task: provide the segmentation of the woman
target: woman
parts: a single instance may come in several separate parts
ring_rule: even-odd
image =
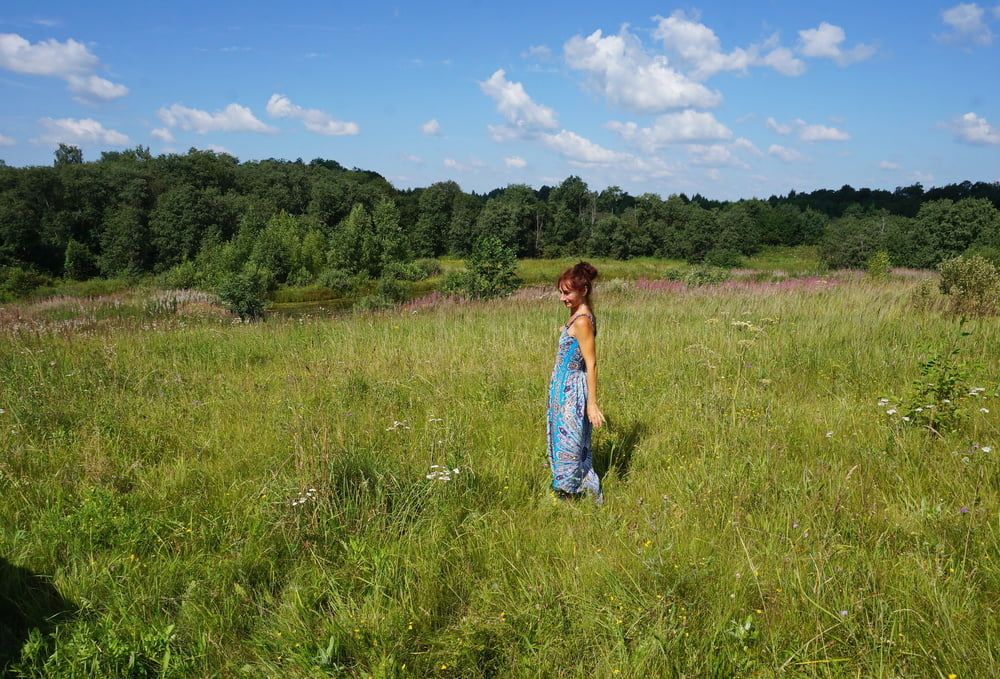
[[[590,297],[597,271],[590,263],[581,262],[562,273],[557,284],[562,304],[568,308],[570,319],[561,328],[555,364],[550,381],[547,420],[548,450],[552,476],[552,489],[559,498],[575,498],[588,491],[598,503],[603,501],[600,480],[592,468],[591,429],[603,426],[605,419],[597,404],[596,325]]]

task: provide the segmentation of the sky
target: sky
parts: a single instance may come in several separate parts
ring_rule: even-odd
[[[48,165],[59,142],[80,146],[88,160],[103,151],[144,145],[156,154],[207,148],[245,160],[329,158],[348,166],[377,171],[401,189],[451,179],[467,191],[483,192],[517,182],[539,187],[577,174],[595,189],[616,185],[635,195],[685,193],[727,199],[850,186],[891,189],[919,182],[927,187],[962,181],[1000,181],[1000,3],[871,2],[629,3],[343,2],[26,2],[7,0],[0,8],[0,157],[13,166]]]

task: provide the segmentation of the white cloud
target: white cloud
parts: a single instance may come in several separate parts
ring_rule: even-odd
[[[160,108],[156,114],[168,128],[177,128],[202,134],[212,132],[238,132],[243,131],[272,133],[276,130],[257,119],[249,108],[233,103],[213,113],[188,107],[176,103],[167,108]]]
[[[648,152],[653,152],[664,145],[675,142],[712,141],[731,139],[732,131],[717,120],[711,113],[689,110],[659,116],[650,127],[639,127],[635,122],[626,122],[610,121],[606,126],[620,135],[623,139]]]
[[[487,80],[479,83],[481,91],[496,102],[497,109],[513,127],[509,131],[515,136],[543,129],[553,129],[558,127],[555,112],[552,108],[535,103],[526,92],[521,83],[507,80],[503,69],[499,69]],[[498,135],[494,134],[495,140]]]
[[[687,147],[690,154],[692,164],[697,165],[711,167],[723,167],[727,166],[747,168],[747,164],[734,155],[728,146],[718,144],[706,145],[692,144]]]
[[[930,173],[926,172],[918,171],[913,171],[911,175],[912,180],[924,184],[931,184],[934,180],[934,175]]]
[[[70,118],[54,119],[46,117],[39,121],[46,131],[34,141],[38,143],[53,144],[63,143],[72,144],[98,144],[112,146],[123,146],[129,144],[129,138],[124,134],[112,129],[104,128],[100,122],[89,118],[83,119],[74,119]]]
[[[734,148],[743,149],[758,157],[763,156],[763,152],[753,144],[750,140],[741,137],[735,140],[732,145]]]
[[[171,143],[175,140],[171,132],[168,128],[154,128],[151,132],[152,136],[166,143]]]
[[[946,33],[935,37],[942,42],[964,46],[976,45],[985,46],[992,44],[993,38],[992,32],[983,19],[984,9],[974,3],[963,3],[942,11],[941,16],[948,29]],[[994,9],[995,16],[1000,17],[1000,5]]]
[[[777,35],[761,45],[753,44],[745,48],[738,47],[728,52],[723,51],[719,39],[711,28],[699,22],[697,12],[690,17],[683,10],[676,10],[668,17],[656,16],[657,25],[652,35],[661,41],[666,49],[688,67],[688,75],[697,80],[701,80],[723,71],[734,71],[745,72],[752,66],[768,66],[785,75],[800,75],[805,69],[804,63],[795,57],[790,50],[777,46]]]
[[[628,158],[628,154],[609,150],[571,131],[565,129],[556,134],[543,134],[541,138],[544,144],[569,159],[590,164],[604,164],[620,162]]]
[[[898,170],[900,167],[898,163],[893,162],[885,160],[883,160],[878,163],[878,166],[880,169],[889,171]]]
[[[784,135],[790,134],[792,130],[791,125],[778,123],[773,117],[768,117],[765,123],[767,128],[779,134]]]
[[[57,77],[67,81],[70,91],[80,96],[108,101],[125,96],[129,91],[126,86],[109,81],[94,74],[100,64],[98,59],[84,44],[69,38],[64,43],[53,39],[32,43],[16,33],[0,34],[0,67],[22,74]]]
[[[776,144],[772,144],[768,149],[768,154],[776,157],[786,162],[794,162],[803,158],[802,154],[795,150]]]
[[[421,157],[413,154],[402,154],[402,159],[415,164],[421,164],[424,162]]]
[[[795,120],[800,129],[799,134],[799,138],[804,141],[810,142],[823,141],[846,141],[850,139],[850,134],[837,128],[816,124],[808,124],[801,120]]]
[[[72,75],[67,79],[71,91],[86,98],[90,98],[109,101],[128,95],[129,90],[125,85],[115,83],[95,75],[83,76]]]
[[[527,163],[525,159],[519,156],[511,156],[509,157],[505,157],[504,160],[505,165],[509,168],[516,168],[520,169],[526,167]]]
[[[717,168],[712,168],[707,170],[705,174],[710,180],[717,181],[721,180],[721,173]]]
[[[611,102],[633,111],[643,113],[654,113],[672,109],[693,107],[704,108],[717,106],[722,100],[721,94],[706,87],[672,68],[664,55],[648,55],[637,38],[623,28],[619,34],[604,36],[600,29],[585,38],[577,34],[564,44],[565,61],[571,68],[589,73],[594,87]]]
[[[440,123],[435,119],[430,119],[421,125],[421,132],[425,135],[432,136],[436,136],[440,135]]]
[[[761,60],[762,64],[768,66],[784,75],[791,76],[801,75],[805,70],[805,63],[796,57],[790,49],[783,47],[777,47],[766,54]]]
[[[24,74],[64,77],[71,75],[83,75],[91,72],[99,66],[98,58],[82,43],[69,38],[64,44],[52,39],[33,44],[17,34],[0,34],[0,67]]]
[[[834,60],[838,65],[844,66],[870,58],[875,52],[875,46],[860,43],[845,51],[840,44],[846,40],[846,34],[841,27],[823,21],[817,28],[800,30],[798,33],[800,38],[799,51],[805,56],[817,58],[828,58]]]
[[[1000,130],[991,126],[987,120],[972,112],[968,112],[952,122],[951,127],[955,134],[956,140],[965,143],[975,145],[987,145],[1000,144]]]
[[[275,93],[269,99],[266,105],[266,111],[273,118],[292,118],[301,120],[306,129],[317,134],[328,136],[347,136],[359,134],[360,128],[357,123],[337,120],[326,112],[316,109],[305,109],[291,102],[289,98],[284,95]]]
[[[539,61],[548,61],[552,56],[551,49],[545,45],[538,45],[534,46],[531,46],[526,50],[521,53],[521,57],[525,59],[531,59]]]
[[[464,163],[449,157],[444,159],[443,162],[444,167],[461,172],[473,172],[484,165],[482,162],[477,160],[473,160],[468,163]]]
[[[234,155],[231,151],[220,145],[214,144],[207,144],[202,147],[199,147],[203,150],[211,151],[217,154],[223,154]]]
[[[16,140],[10,137],[0,134],[0,146],[11,146],[16,144]]]
[[[796,131],[800,140],[808,142],[829,141],[846,141],[851,138],[849,133],[838,128],[816,124],[811,124],[801,119],[796,119],[790,123],[780,123],[772,117],[768,117],[765,122],[766,126],[771,130],[779,134],[786,135]]]

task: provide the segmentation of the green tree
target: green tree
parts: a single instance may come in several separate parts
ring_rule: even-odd
[[[83,163],[83,155],[81,149],[76,146],[59,143],[58,147],[54,153],[55,158],[54,162],[56,166],[61,166],[74,164],[78,165]]]
[[[150,241],[149,234],[139,209],[132,204],[123,204],[109,209],[106,214],[100,240],[101,251],[98,257],[98,267],[105,276],[136,276],[148,269],[150,254]]]

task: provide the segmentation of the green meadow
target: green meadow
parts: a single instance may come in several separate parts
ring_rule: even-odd
[[[1000,322],[995,318],[960,320],[913,300],[919,279],[898,277],[877,283],[851,274],[691,288],[665,280],[646,287],[612,278],[637,278],[607,269],[597,287],[599,399],[610,425],[595,434],[595,462],[603,477],[606,504],[555,501],[548,493],[544,404],[562,310],[550,285],[524,288],[510,298],[481,304],[442,300],[375,314],[272,318],[260,324],[237,324],[206,296],[120,291],[95,299],[60,298],[0,306],[0,597],[9,617],[0,640],[0,664],[14,677],[941,677],[980,678],[1000,675]],[[961,396],[954,429],[934,432],[901,419],[922,363],[934,355],[965,370],[940,378]],[[549,282],[560,263],[530,263],[526,282]],[[636,262],[651,279],[671,263]]]

